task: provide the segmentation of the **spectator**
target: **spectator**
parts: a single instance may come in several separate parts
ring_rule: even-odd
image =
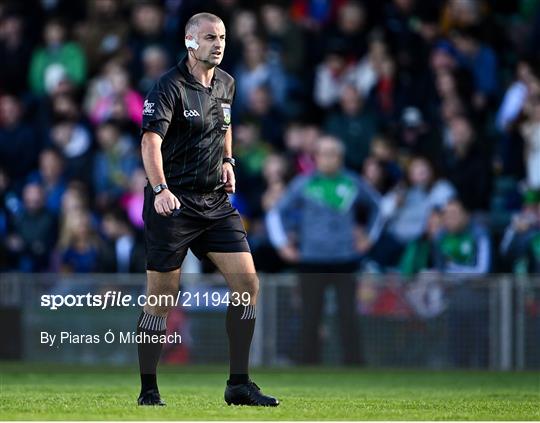
[[[123,56],[127,56],[125,47],[129,31],[129,27],[123,18],[121,12],[121,2],[114,0],[99,0],[88,3],[89,7],[87,20],[80,25],[79,31],[80,35],[79,38],[85,52],[88,62],[89,74],[95,74],[103,64],[114,57]]]
[[[355,87],[347,84],[342,90],[340,98],[340,110],[330,115],[325,124],[325,128],[326,132],[342,140],[345,145],[345,165],[352,170],[360,171],[362,165],[370,150],[370,143],[378,128],[376,116],[367,108]]]
[[[330,27],[325,34],[325,39],[328,45],[337,45],[342,46],[344,55],[350,60],[357,61],[366,51],[366,21],[367,23],[366,11],[362,3],[355,1],[348,1],[338,9],[336,23]]]
[[[506,91],[497,114],[496,121],[497,128],[500,132],[504,132],[510,129],[512,124],[519,116],[526,102],[528,95],[536,82],[530,63],[526,60],[521,60],[516,64],[515,78]]]
[[[88,210],[81,209],[72,212],[66,215],[60,231],[59,246],[58,254],[60,259],[60,265],[59,270],[64,273],[88,273],[98,271],[99,239],[96,232],[92,226],[91,216]]]
[[[368,51],[360,61],[355,72],[354,83],[363,98],[367,98],[373,88],[377,84],[379,76],[376,70],[381,69],[381,65],[388,57],[388,49],[381,35],[375,32],[370,37]]]
[[[108,62],[104,67],[101,74],[91,82],[85,102],[86,104],[86,110],[93,124],[97,125],[115,117],[119,117],[118,114],[124,115],[132,122],[140,127],[142,120],[142,115],[143,101],[142,96],[131,87],[128,75],[126,69],[114,62]]]
[[[358,257],[366,253],[377,238],[380,230],[379,199],[376,193],[364,182],[343,168],[344,146],[334,137],[325,136],[318,141],[316,158],[317,172],[309,176],[299,176],[292,181],[284,195],[267,215],[268,232],[273,245],[285,261],[299,264],[299,270],[304,273],[343,273],[348,275],[334,280],[306,275],[300,282],[303,301],[303,362],[316,363],[320,359],[318,335],[322,312],[324,293],[328,284],[336,285],[341,325],[344,362],[351,364],[360,360],[357,342],[357,330],[354,313],[355,281],[353,273],[358,267]]]
[[[284,72],[279,61],[273,60],[269,57],[267,47],[261,39],[254,37],[250,37],[244,40],[243,49],[243,60],[236,70],[236,96],[234,105],[241,114],[247,107],[250,96],[253,90],[262,86],[267,86],[272,92],[275,103],[280,107],[285,107],[286,83]]]
[[[463,202],[464,206],[469,210],[486,210],[489,204],[491,186],[490,182],[491,174],[489,164],[486,160],[485,152],[481,150],[475,137],[475,133],[469,121],[463,117],[455,117],[450,121],[449,134],[449,141],[450,145],[446,145],[443,153],[444,163],[444,170],[449,180],[455,187],[459,197]]]
[[[540,232],[540,191],[528,190],[524,196],[524,204],[522,209],[518,213],[514,214],[510,223],[506,229],[500,245],[500,252],[509,265],[512,271],[521,273],[532,272],[538,272],[540,261],[540,256],[538,246],[538,235]]]
[[[399,145],[409,153],[416,155],[422,155],[435,160],[440,154],[441,146],[439,141],[439,137],[434,136],[428,124],[424,120],[422,112],[417,107],[409,106],[404,109],[401,118],[399,129]]]
[[[402,180],[403,176],[402,164],[398,161],[402,159],[399,154],[394,141],[389,137],[385,135],[376,135],[371,142],[371,148],[370,155],[377,159],[384,168],[384,172],[387,178],[387,189],[393,188],[398,183]]]
[[[227,32],[226,48],[227,52],[224,56],[220,67],[233,75],[236,70],[237,65],[242,60],[242,48],[244,41],[255,37],[259,29],[259,23],[255,11],[245,9],[241,9],[236,12],[232,18],[232,25]]]
[[[166,72],[169,67],[169,59],[165,50],[158,46],[149,46],[142,51],[142,59],[143,73],[137,84],[137,88],[140,94],[146,95],[160,76]]]
[[[372,253],[372,257],[381,267],[396,266],[407,244],[416,240],[424,233],[431,212],[436,208],[444,207],[455,194],[454,188],[447,181],[438,179],[431,164],[426,158],[416,157],[409,164],[407,170],[407,179],[406,183],[397,187],[385,195],[381,203],[382,214],[386,222],[384,233]]]
[[[39,170],[33,173],[29,177],[29,182],[40,184],[43,187],[45,196],[45,203],[48,210],[57,216],[60,210],[61,204],[61,199],[66,189],[66,185],[64,177],[64,165],[62,157],[58,151],[51,148],[41,151],[39,159]]]
[[[5,170],[0,167],[0,271],[8,271],[12,266],[7,248],[7,243],[8,235],[12,228],[16,216],[21,213],[22,204],[18,196],[13,190],[9,176]]]
[[[65,190],[61,200],[60,221],[62,225],[67,216],[72,213],[82,211],[88,210],[89,203],[87,190],[85,185],[80,182],[71,182],[67,187],[67,189]]]
[[[494,51],[489,47],[480,42],[477,32],[472,29],[461,29],[452,31],[452,41],[458,53],[457,57],[460,65],[469,70],[474,77],[475,93],[473,98],[474,106],[478,109],[484,109],[489,101],[493,100],[498,88],[498,67],[496,57]]]
[[[86,60],[83,52],[79,45],[74,42],[66,41],[67,37],[67,29],[64,23],[57,19],[51,19],[46,24],[44,30],[44,46],[40,48],[35,49],[32,55],[29,77],[29,80],[32,91],[37,95],[41,95],[53,92],[60,83],[66,79],[78,86],[82,85],[86,79]]]
[[[436,266],[440,271],[453,276],[455,287],[449,292],[448,309],[450,346],[452,357],[456,366],[486,367],[488,363],[488,327],[485,323],[489,315],[488,310],[489,300],[487,290],[473,283],[473,279],[484,276],[489,272],[491,265],[491,256],[490,239],[486,229],[481,225],[472,221],[467,211],[459,200],[453,200],[446,205],[443,212],[443,229],[436,242]]]
[[[92,142],[91,133],[85,125],[71,120],[60,120],[51,126],[49,136],[52,146],[62,152],[63,157],[66,169],[66,175],[70,178],[82,180],[88,183],[91,172],[92,158]]]
[[[392,58],[386,58],[377,64],[376,72],[378,77],[377,82],[370,95],[370,99],[374,104],[376,112],[380,119],[385,125],[389,126],[393,120],[397,120],[402,108],[402,96],[401,92],[400,81],[397,76],[396,65]]]
[[[370,155],[364,161],[362,171],[362,176],[365,181],[369,184],[371,188],[380,194],[381,196],[387,193],[390,187],[390,178],[383,163],[378,159],[374,156]]]
[[[235,153],[239,160],[236,172],[238,176],[238,188],[242,193],[247,204],[246,215],[250,217],[257,217],[261,215],[261,191],[259,188],[262,184],[262,170],[266,159],[270,153],[270,145],[261,139],[259,127],[252,121],[237,125],[235,129],[235,138],[236,142]]]
[[[98,271],[106,273],[144,273],[146,270],[146,264],[144,247],[144,243],[131,227],[128,217],[124,211],[120,209],[113,209],[104,213],[101,227],[105,240],[100,246],[98,265]]]
[[[307,29],[313,31],[319,30],[329,22],[333,20],[337,14],[339,7],[345,4],[346,0],[325,0],[321,1],[311,0],[293,0],[291,6],[291,13],[294,20]]]
[[[19,101],[16,97],[9,95],[2,95],[0,98],[0,166],[3,167],[11,178],[14,184],[20,184],[31,171],[36,168],[38,154],[41,147],[33,126],[23,120],[22,111],[22,107]]]
[[[244,118],[257,122],[259,126],[262,139],[270,143],[277,149],[283,149],[283,125],[284,117],[279,108],[274,104],[269,87],[261,86],[254,89],[250,94],[248,106],[248,110]]]
[[[128,40],[128,44],[131,55],[130,67],[135,80],[139,80],[142,76],[141,71],[143,68],[143,53],[148,47],[155,46],[159,46],[164,50],[167,57],[167,62],[175,62],[175,55],[177,48],[170,37],[165,33],[163,10],[161,6],[156,3],[146,1],[133,4],[131,11],[131,32]]]
[[[526,119],[521,126],[521,132],[525,142],[525,153],[524,158],[526,169],[527,186],[531,189],[540,189],[540,96],[535,96],[527,100],[524,111]]]
[[[351,75],[352,71],[345,57],[341,48],[330,46],[327,50],[323,60],[316,68],[315,73],[315,82],[313,91],[315,104],[319,107],[325,109],[329,109],[338,103],[340,94],[344,86],[353,79]]]
[[[50,252],[51,246],[55,245],[56,223],[53,215],[45,207],[44,189],[38,184],[34,183],[30,183],[25,186],[23,192],[23,202],[24,210],[14,219],[13,231],[8,237],[6,241],[8,251],[11,256],[16,270],[24,272],[37,272],[49,270]]]
[[[139,167],[133,173],[130,179],[128,191],[120,198],[120,204],[122,208],[128,215],[131,225],[138,230],[143,230],[144,224],[142,217],[144,197],[144,188],[148,182],[144,169]]]
[[[462,274],[466,276],[483,275],[488,274],[491,264],[491,258],[490,241],[489,236],[485,228],[481,225],[472,221],[463,203],[458,200],[452,200],[446,204],[443,213],[443,230],[437,241],[437,266],[441,271],[451,274]]]
[[[320,136],[320,129],[317,125],[309,123],[301,123],[292,121],[289,125],[285,134],[285,141],[290,158],[294,168],[294,172],[300,174],[310,174],[315,170],[314,153],[315,147],[317,140]]]
[[[302,77],[304,58],[304,44],[303,35],[298,27],[288,16],[285,9],[277,3],[268,3],[261,6],[261,15],[270,54],[276,55],[279,59],[286,73],[297,76]]]
[[[118,126],[111,122],[105,122],[97,127],[96,136],[100,149],[95,156],[93,174],[93,183],[96,193],[96,203],[99,208],[104,209],[116,201],[128,188],[130,179],[133,173],[138,167],[139,161],[128,138],[122,135]]]
[[[427,222],[424,233],[417,239],[406,245],[403,254],[401,255],[398,268],[401,275],[410,277],[420,272],[428,271],[434,269],[436,265],[436,258],[434,253],[435,249],[435,243],[442,228],[442,214],[440,209],[436,208],[432,210]]]
[[[25,32],[25,22],[23,17],[15,14],[9,14],[2,19],[0,26],[0,63],[2,63],[0,70],[0,92],[8,92],[19,95],[25,92],[27,88],[27,82],[26,78],[21,78],[21,69],[28,69],[32,50],[32,45],[28,36]]]
[[[284,193],[288,176],[287,162],[283,156],[276,154],[270,154],[267,158],[264,164],[263,172],[263,177],[265,181],[266,189],[262,195],[261,204],[262,208],[265,213],[271,210]]]

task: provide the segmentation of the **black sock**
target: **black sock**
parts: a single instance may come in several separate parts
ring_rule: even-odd
[[[158,389],[157,384],[156,371],[162,348],[162,343],[144,342],[138,343],[138,352],[141,381],[141,393],[145,392],[152,389]],[[143,311],[138,319],[137,334],[145,333],[150,336],[155,335],[164,335],[166,332],[166,317],[156,316],[147,313]]]
[[[242,305],[236,306],[229,304],[226,317],[226,327],[229,340],[230,368],[230,374],[228,383],[232,385],[247,383],[249,378],[248,377],[249,352],[255,326],[256,312],[256,307],[253,305],[244,306]]]

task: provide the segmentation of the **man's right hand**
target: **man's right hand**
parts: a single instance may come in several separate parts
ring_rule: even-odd
[[[154,204],[155,209],[158,214],[164,216],[171,216],[173,209],[180,209],[181,205],[179,200],[170,190],[166,189],[159,193],[155,195]]]
[[[295,263],[299,262],[300,256],[298,249],[294,246],[290,244],[287,245],[280,248],[279,248],[278,252],[282,260],[289,263]]]

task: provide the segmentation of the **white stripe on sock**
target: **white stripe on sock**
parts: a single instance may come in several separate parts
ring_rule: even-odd
[[[152,315],[145,312],[143,317],[140,322],[139,327],[147,330],[157,331],[166,330],[166,317],[156,316],[158,315]]]
[[[143,316],[142,320],[141,318],[140,326],[141,328],[145,328],[146,321],[149,315],[145,313]]]

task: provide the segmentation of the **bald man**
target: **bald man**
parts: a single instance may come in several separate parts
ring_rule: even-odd
[[[278,406],[278,400],[261,392],[248,376],[249,351],[255,326],[256,306],[259,283],[243,225],[238,212],[231,204],[227,194],[235,191],[234,159],[232,153],[231,106],[235,91],[235,80],[217,66],[222,62],[225,46],[225,28],[221,19],[213,14],[201,13],[192,16],[186,24],[185,41],[188,55],[159,79],[148,94],[144,102],[142,132],[142,155],[148,181],[145,191],[144,216],[147,253],[147,296],[176,295],[179,289],[180,269],[189,248],[200,258],[207,256],[225,277],[231,291],[226,317],[226,328],[229,340],[230,372],[225,391],[225,401],[230,405]],[[141,342],[138,346],[141,381],[140,405],[163,405],[157,385],[156,371],[162,347],[162,342]],[[173,305],[163,304],[156,306],[146,305],[140,314],[137,331],[141,335],[164,335],[166,331],[166,318]]]

